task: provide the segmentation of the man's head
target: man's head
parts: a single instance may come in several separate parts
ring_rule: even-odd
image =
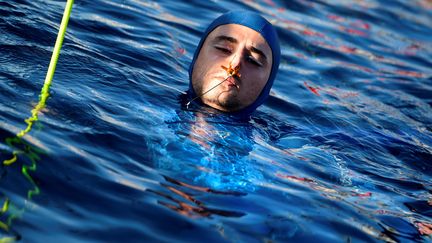
[[[189,70],[190,80],[189,93],[195,96],[201,95],[227,78],[228,74],[225,67],[239,67],[238,75],[234,75],[218,86],[201,97],[202,102],[212,107],[225,112],[250,113],[263,103],[268,96],[279,66],[280,50],[277,34],[272,25],[258,14],[246,11],[236,11],[227,13],[214,20],[207,29],[197,48]]]

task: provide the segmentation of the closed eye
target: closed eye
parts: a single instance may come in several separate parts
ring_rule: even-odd
[[[249,62],[256,66],[261,67],[263,66],[262,63],[261,63],[258,61],[252,56],[248,56],[247,58],[248,62]]]
[[[226,54],[231,54],[231,50],[227,48],[218,46],[215,46],[216,49]]]

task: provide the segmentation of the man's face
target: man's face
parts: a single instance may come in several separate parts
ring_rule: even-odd
[[[235,24],[229,24],[216,27],[207,37],[201,49],[193,68],[192,77],[192,82],[195,93],[199,96],[227,78],[228,74],[221,66],[228,67],[230,64],[233,68],[239,66],[239,77],[234,76],[229,78],[223,83],[201,97],[203,103],[219,110],[227,112],[240,110],[253,103],[257,98],[266,84],[269,77],[272,65],[272,53],[270,47],[262,36],[256,31],[244,26]]]

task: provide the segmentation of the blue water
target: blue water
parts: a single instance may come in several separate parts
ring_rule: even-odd
[[[117,1],[93,0],[75,2],[49,99],[30,132],[20,139],[15,135],[28,125],[24,121],[37,103],[65,5],[64,1],[20,1],[0,1],[0,161],[18,158],[13,164],[0,166],[0,239],[12,238],[26,242],[119,242],[123,241],[138,242],[285,242],[289,241],[352,242],[432,242],[432,2],[427,0],[379,0],[205,1],[151,1],[139,0]],[[282,61],[270,99],[246,122],[201,107],[185,108],[182,95],[188,86],[187,70],[197,43],[207,24],[222,13],[234,9],[246,9],[259,12],[276,26],[281,40]]]

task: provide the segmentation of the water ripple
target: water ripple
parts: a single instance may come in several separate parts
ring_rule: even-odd
[[[47,104],[30,133],[19,139],[14,135],[26,126],[25,120],[37,101],[51,53],[64,5],[56,1],[38,2],[20,0],[13,3],[0,2],[0,158],[4,161],[16,156],[16,161],[9,166],[2,164],[0,168],[0,208],[5,207],[0,216],[0,240],[6,236],[33,242],[59,241],[119,241],[123,240],[168,242],[175,241],[255,242],[268,241],[365,241],[405,242],[428,241],[432,234],[432,166],[432,105],[430,25],[432,18],[430,1],[355,1],[326,0],[312,1],[200,1],[184,2],[162,1],[81,1],[75,3]],[[180,104],[187,89],[189,64],[204,27],[223,11],[245,9],[259,12],[277,27],[282,49],[281,66],[269,100],[247,122],[223,115],[202,106],[187,110]]]

